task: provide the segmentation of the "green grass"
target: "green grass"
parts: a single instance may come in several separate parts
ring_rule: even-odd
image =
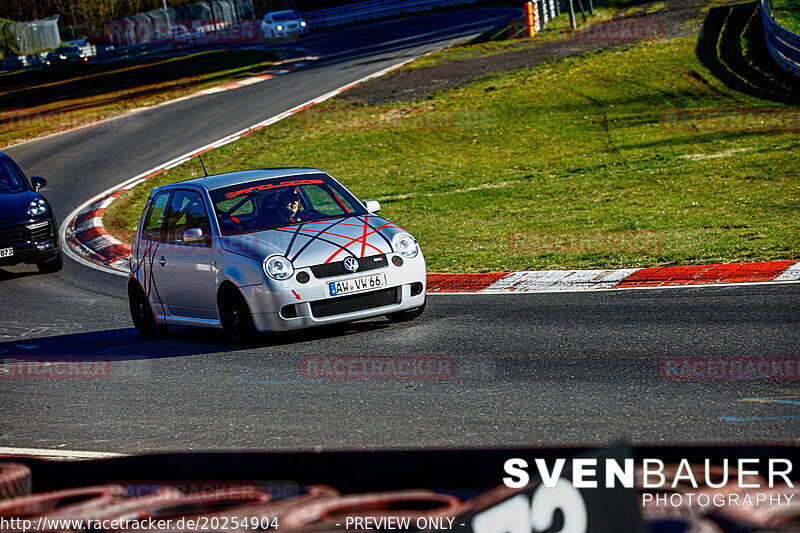
[[[329,101],[203,156],[207,167],[215,172],[274,166],[315,166],[330,172],[363,199],[380,199],[384,215],[413,233],[421,242],[431,271],[468,272],[563,268],[626,267],[800,258],[800,136],[795,132],[759,125],[742,109],[765,108],[797,113],[796,109],[734,91],[713,76],[696,55],[696,38],[684,37],[669,42],[640,44],[535,66],[437,94],[429,100],[368,107]],[[200,165],[193,159],[126,193],[108,209],[104,220],[109,231],[129,241],[150,187],[200,175]],[[719,129],[707,121],[690,125],[668,119],[670,110],[726,110],[745,118]]]
[[[87,124],[141,107],[149,106],[238,78],[258,74],[276,63],[274,52],[258,50],[245,50],[237,51],[219,50],[192,53],[180,56],[147,58],[135,60],[45,68],[24,69],[0,75],[0,146]]]
[[[772,0],[772,5],[773,15],[778,23],[780,23],[786,29],[800,35],[800,0]]]

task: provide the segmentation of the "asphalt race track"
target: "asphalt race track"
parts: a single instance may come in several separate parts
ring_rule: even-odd
[[[798,357],[800,342],[800,284],[515,295],[431,295],[423,318],[396,326],[382,319],[296,334],[265,337],[246,347],[226,345],[220,331],[177,328],[164,340],[142,341],[130,325],[124,279],[67,260],[63,272],[43,277],[27,266],[0,270],[0,356],[4,362],[29,356],[60,356],[111,361],[109,373],[89,379],[14,379],[0,372],[0,446],[139,453],[150,450],[477,447],[606,444],[622,438],[637,443],[796,442],[800,420],[800,388],[785,380],[682,381],[661,377],[664,358],[720,356]],[[423,16],[368,25],[344,33],[330,32],[296,43],[321,58],[302,69],[258,84],[170,104],[87,128],[20,145],[7,150],[29,174],[48,177],[47,194],[60,219],[92,196],[143,171],[384,68],[511,20],[517,12],[497,9]],[[310,356],[439,356],[452,363],[452,374],[442,379],[314,379],[301,375],[301,363]]]

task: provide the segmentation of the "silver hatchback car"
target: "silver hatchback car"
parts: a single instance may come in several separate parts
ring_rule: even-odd
[[[165,332],[172,325],[223,328],[234,341],[246,338],[257,332],[282,331],[386,315],[392,322],[417,318],[425,308],[426,268],[422,253],[415,239],[400,227],[374,214],[381,208],[376,200],[362,203],[341,184],[322,170],[310,168],[275,168],[226,173],[167,185],[152,189],[138,226],[132,246],[128,295],[133,322],[140,335],[150,336]]]

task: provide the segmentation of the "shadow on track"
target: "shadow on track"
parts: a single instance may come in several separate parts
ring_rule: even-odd
[[[217,329],[175,327],[166,336],[156,339],[142,339],[133,328],[123,328],[40,337],[32,337],[10,341],[0,342],[0,363],[11,361],[17,362],[26,361],[61,360],[70,362],[91,361],[117,361],[181,357],[207,354],[212,355],[237,351],[289,347],[299,344],[343,338],[357,334],[379,330],[391,326],[387,320],[380,318],[353,323],[332,325],[294,332],[261,334],[248,343],[236,344],[229,342],[222,331]]]
[[[31,265],[22,265],[25,266],[32,266],[33,270],[15,271],[8,270],[4,268],[0,268],[0,282],[8,280],[18,279],[27,277],[32,276],[39,275],[39,273],[35,266]]]

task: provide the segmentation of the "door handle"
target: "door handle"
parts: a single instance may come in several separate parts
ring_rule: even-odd
[[[161,256],[158,261],[161,266],[163,267],[165,266],[167,261],[166,260],[164,256]]]

